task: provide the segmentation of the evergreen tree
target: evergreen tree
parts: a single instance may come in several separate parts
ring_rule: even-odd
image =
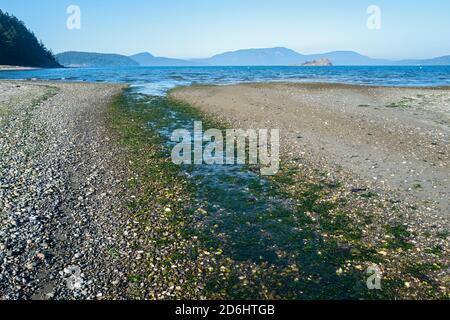
[[[38,40],[34,34],[29,30],[27,28],[23,22],[11,15],[0,10],[0,65],[28,66],[29,67],[60,67],[51,51],[46,48],[42,42]]]

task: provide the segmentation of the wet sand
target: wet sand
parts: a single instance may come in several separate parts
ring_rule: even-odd
[[[277,128],[281,129],[283,157],[284,161],[300,159],[308,165],[325,170],[331,175],[348,184],[349,188],[365,188],[379,191],[410,205],[419,206],[421,211],[445,220],[449,219],[450,179],[450,88],[404,88],[357,86],[332,84],[296,84],[274,83],[270,84],[248,84],[225,86],[198,86],[178,88],[171,92],[171,98],[188,103],[217,118],[232,124],[236,128]]]

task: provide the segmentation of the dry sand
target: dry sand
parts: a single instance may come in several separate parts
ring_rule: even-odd
[[[348,181],[349,188],[356,187],[380,190],[404,202],[420,206],[423,211],[431,212],[447,220],[449,216],[450,180],[449,146],[450,134],[450,88],[404,88],[357,86],[332,84],[296,84],[274,83],[270,84],[248,84],[225,86],[198,86],[177,88],[170,93],[172,98],[186,102],[215,117],[233,124],[233,128],[280,128],[284,160],[303,159],[310,165],[324,170],[344,181]]]
[[[14,66],[4,65],[0,65],[0,71],[19,71],[30,70],[34,70],[38,68],[28,67]]]

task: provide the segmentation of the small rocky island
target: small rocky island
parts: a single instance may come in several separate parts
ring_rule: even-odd
[[[318,59],[320,60],[316,60],[308,61],[300,65],[301,66],[333,66],[333,63],[328,59]]]

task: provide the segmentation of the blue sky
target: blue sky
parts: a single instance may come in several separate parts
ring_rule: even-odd
[[[315,53],[336,50],[353,50],[378,58],[424,58],[450,54],[450,0],[409,1],[403,0],[340,0],[313,1],[291,0],[71,0],[0,0],[0,9],[12,13],[25,22],[45,44],[56,53],[68,50],[107,52],[126,54],[148,51],[156,55],[183,58],[207,57],[217,53],[244,48],[253,48],[285,46],[302,53]],[[369,30],[365,24],[369,16],[366,11],[368,6],[374,4],[381,8],[382,30]],[[67,30],[66,25],[67,15],[66,10],[69,5],[78,5],[81,10],[81,30]]]

